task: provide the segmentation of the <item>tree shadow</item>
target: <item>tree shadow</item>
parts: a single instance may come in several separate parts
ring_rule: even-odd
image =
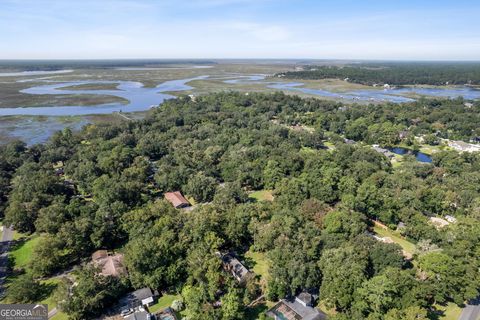
[[[261,314],[264,314],[268,309],[268,307],[264,304],[259,304],[252,307],[247,308],[245,316],[246,315],[245,319],[248,320],[252,320],[259,319]]]
[[[9,270],[13,270],[13,269],[15,265],[15,259],[13,255],[11,254],[12,252],[20,249],[24,246],[28,239],[29,238],[23,237],[20,239],[16,240],[12,240],[10,243],[8,251],[9,252],[8,257],[7,265]]]
[[[246,268],[250,270],[251,270],[256,266],[257,262],[250,257],[243,256],[242,255],[241,260],[245,265]]]
[[[58,285],[57,283],[42,283],[39,288],[38,295],[38,300],[41,301],[46,299],[51,296],[56,289],[57,289]]]

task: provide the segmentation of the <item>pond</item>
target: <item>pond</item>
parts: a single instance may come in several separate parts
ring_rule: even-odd
[[[432,158],[428,155],[419,151],[414,151],[406,148],[398,147],[392,147],[394,148],[389,148],[390,151],[396,154],[403,155],[414,155],[418,162],[430,163],[432,162]]]

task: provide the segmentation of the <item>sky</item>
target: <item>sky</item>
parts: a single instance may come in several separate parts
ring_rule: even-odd
[[[404,60],[480,60],[480,1],[452,0],[261,0],[65,0],[0,0],[0,59],[123,59],[134,58],[155,59],[170,58],[174,59],[255,58]]]

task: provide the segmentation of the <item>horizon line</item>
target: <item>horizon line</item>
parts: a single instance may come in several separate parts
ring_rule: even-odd
[[[480,62],[480,59],[394,59],[377,59],[355,58],[274,58],[276,57],[268,58],[257,58],[253,57],[243,58],[195,58],[190,58],[23,58],[19,59],[11,58],[0,58],[0,62],[7,61],[210,61],[247,61],[252,60],[263,61],[273,61],[277,60],[292,61],[299,61],[303,60],[312,61],[360,61],[383,62]]]

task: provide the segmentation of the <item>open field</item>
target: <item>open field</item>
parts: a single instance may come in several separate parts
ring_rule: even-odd
[[[11,252],[11,256],[13,260],[15,270],[16,269],[24,269],[28,268],[28,265],[32,257],[33,250],[40,240],[42,238],[38,236],[32,236],[27,238],[20,238],[19,243],[12,247]]]
[[[255,199],[257,201],[273,201],[273,197],[272,190],[260,190],[258,191],[254,191],[249,194],[249,198]]]
[[[250,250],[245,254],[245,258],[249,259],[251,261],[251,265],[253,265],[254,266],[250,268],[254,273],[258,275],[263,279],[267,279],[269,276],[269,261],[264,253]]]
[[[382,237],[389,237],[396,243],[401,246],[404,251],[412,255],[415,253],[416,248],[415,244],[412,243],[402,237],[396,232],[392,230],[388,229],[384,229],[380,227],[375,225],[374,228],[374,232],[378,235]]]
[[[438,320],[458,320],[462,312],[462,309],[455,304],[450,302],[445,306],[439,305],[438,304],[434,305],[435,309],[442,313],[443,314],[438,317]]]

